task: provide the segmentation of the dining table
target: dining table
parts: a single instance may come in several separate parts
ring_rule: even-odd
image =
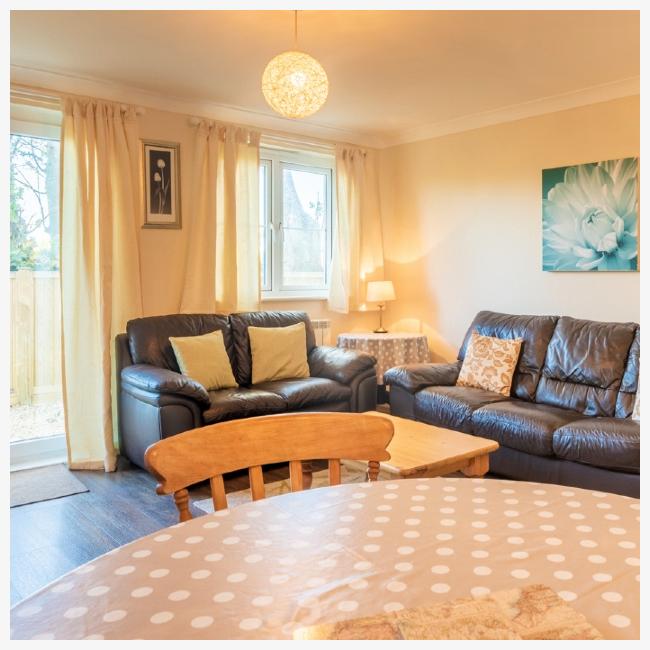
[[[346,484],[302,491],[251,502],[174,525],[120,547],[72,571],[16,605],[10,612],[11,639],[291,639],[298,628],[424,606],[461,597],[479,598],[494,591],[534,584],[547,585],[608,639],[639,639],[639,586],[639,500],[603,492],[556,485],[485,478],[438,477]]]

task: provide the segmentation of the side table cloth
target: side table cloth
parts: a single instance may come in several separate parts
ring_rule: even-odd
[[[380,385],[384,383],[383,376],[385,371],[395,366],[413,363],[425,363],[430,361],[430,355],[426,335],[411,333],[394,333],[390,332],[385,334],[363,332],[361,333],[343,333],[338,336],[337,343],[338,347],[362,351],[372,355],[377,359],[377,378]]]

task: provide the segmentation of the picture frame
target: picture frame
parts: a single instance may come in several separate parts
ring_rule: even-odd
[[[180,229],[182,226],[180,192],[180,143],[175,143],[150,140],[142,140],[144,191],[144,219],[143,228]]]
[[[558,272],[639,272],[639,160],[637,156],[542,169],[542,271]]]

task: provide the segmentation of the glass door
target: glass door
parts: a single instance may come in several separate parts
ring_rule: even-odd
[[[64,416],[61,385],[61,328],[59,266],[59,128],[40,125],[35,129],[28,122],[17,125],[12,121],[12,132],[10,136],[10,197],[9,213],[10,229],[10,305],[11,390],[10,395],[10,434],[11,467],[15,469],[65,460]]]

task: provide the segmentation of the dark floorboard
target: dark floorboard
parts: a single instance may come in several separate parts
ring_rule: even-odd
[[[155,493],[156,481],[151,475],[121,459],[117,473],[78,471],[74,474],[90,491],[56,499],[11,508],[11,603],[14,604],[80,565],[117,547],[176,523],[178,515],[171,496],[160,496]],[[230,492],[248,488],[248,474],[244,471],[226,477],[226,491]],[[280,465],[266,468],[264,472],[265,483],[288,478],[288,466]],[[207,482],[190,490],[191,501],[210,497]]]

